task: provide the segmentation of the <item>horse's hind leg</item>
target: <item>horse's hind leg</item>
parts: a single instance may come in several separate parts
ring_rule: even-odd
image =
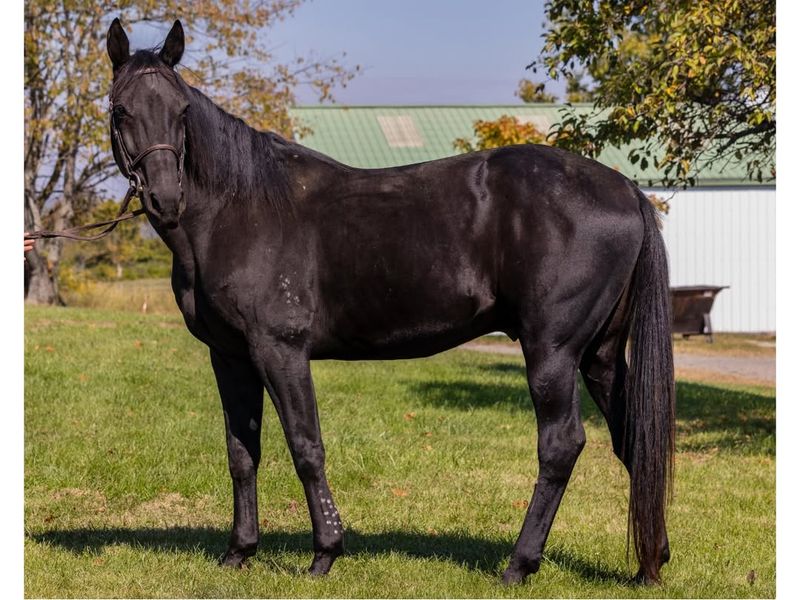
[[[343,530],[341,520],[330,491],[325,473],[325,452],[322,440],[315,396],[308,357],[302,350],[275,340],[269,340],[259,345],[257,364],[265,384],[275,406],[288,443],[295,468],[304,490],[312,523],[314,558],[309,570],[312,575],[324,575],[329,571],[334,561],[343,551]]]
[[[549,343],[533,347],[521,339],[526,360],[528,381],[537,417],[539,474],[521,532],[515,546],[510,563],[503,576],[504,583],[515,583],[524,580],[527,575],[538,571],[545,543],[575,463],[585,443],[585,436],[580,416],[579,397],[577,387],[577,358],[574,352],[563,347],[554,351]]]
[[[220,559],[221,564],[229,566],[241,566],[245,559],[256,552],[259,536],[258,524],[256,478],[260,457],[260,436],[264,388],[261,379],[248,360],[228,358],[212,350],[211,359],[222,402],[225,421],[229,468],[233,484],[234,508],[234,521],[228,549]]]
[[[625,353],[629,330],[626,320],[627,306],[627,298],[623,297],[605,328],[601,331],[584,353],[580,367],[587,389],[606,420],[610,433],[614,452],[630,473],[631,467],[630,457],[626,457],[624,451],[624,432],[627,415],[624,388],[628,369]],[[670,559],[670,550],[665,526],[662,526],[663,537],[660,541],[662,565]],[[643,579],[641,570],[636,579]]]

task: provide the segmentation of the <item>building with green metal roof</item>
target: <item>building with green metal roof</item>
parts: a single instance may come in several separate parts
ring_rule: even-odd
[[[478,120],[494,120],[503,115],[511,115],[524,122],[530,122],[543,132],[562,119],[561,114],[567,107],[554,104],[519,104],[514,105],[446,106],[299,106],[291,110],[292,116],[302,128],[309,128],[311,133],[295,136],[297,141],[348,165],[363,168],[379,168],[428,161],[458,154],[453,144],[457,138],[474,139],[473,123]],[[660,179],[659,171],[652,165],[643,170],[628,161],[629,147],[605,149],[598,161],[618,170],[641,185],[658,187]],[[697,186],[758,185],[772,185],[748,181],[743,165],[729,165],[704,169],[699,175]],[[575,111],[588,111],[591,105],[575,105]]]

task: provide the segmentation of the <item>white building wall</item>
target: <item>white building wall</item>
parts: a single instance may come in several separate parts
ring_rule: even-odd
[[[743,332],[760,332],[775,331],[776,281],[775,233],[776,221],[776,195],[774,187],[718,187],[676,191],[669,201],[670,211],[664,219],[664,236],[670,260],[670,285],[729,285],[729,289],[721,291],[716,298],[711,315],[714,331]],[[671,193],[660,189],[644,189],[645,193],[669,198]]]

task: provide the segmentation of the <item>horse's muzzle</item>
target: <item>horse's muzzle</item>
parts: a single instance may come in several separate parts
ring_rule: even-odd
[[[183,211],[185,204],[182,190],[178,187],[177,190],[164,193],[152,189],[147,193],[143,194],[143,202],[148,212],[156,217],[160,225],[168,229],[173,229],[178,226],[180,217]]]

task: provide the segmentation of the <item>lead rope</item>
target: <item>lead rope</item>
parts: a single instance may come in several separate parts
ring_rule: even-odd
[[[125,212],[132,198],[138,194],[140,189],[132,182],[123,200],[118,214],[115,218],[90,224],[70,228],[58,231],[41,230],[25,234],[25,239],[45,239],[61,237],[81,241],[93,241],[101,239],[111,233],[119,223],[136,217],[146,212],[143,208],[137,209],[129,212]],[[87,236],[76,235],[80,232],[95,229],[101,227],[107,227],[98,234]]]

